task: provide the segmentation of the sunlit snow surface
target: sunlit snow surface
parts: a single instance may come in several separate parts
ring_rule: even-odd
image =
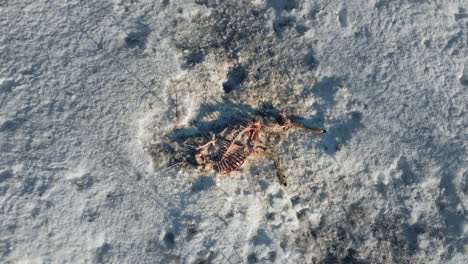
[[[342,0],[264,0],[246,1],[192,0],[132,1],[3,0],[0,6],[0,263],[468,263],[467,233],[468,181],[467,161],[468,6],[465,0],[382,0],[378,1]],[[242,169],[225,176],[208,171],[166,167],[172,151],[154,147],[170,144],[175,132],[207,130],[216,122],[228,123],[237,112],[258,109],[265,103],[299,117],[305,125],[329,130],[324,136],[291,130],[274,146],[289,182],[288,188],[279,184],[272,161],[262,157],[252,158]]]

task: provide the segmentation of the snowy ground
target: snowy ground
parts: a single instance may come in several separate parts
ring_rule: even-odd
[[[2,0],[0,8],[0,263],[330,263],[468,263],[467,213],[468,203],[467,139],[468,33],[468,3],[464,0],[380,0],[376,1],[342,0],[257,0],[253,1],[183,0],[142,1],[132,0],[94,1]],[[264,102],[302,118],[304,124],[330,131],[322,136],[293,130],[276,147],[289,182],[288,188],[279,184],[271,161],[259,156],[228,177],[195,170],[164,167],[171,155],[160,148],[176,130],[198,130],[226,117],[231,108],[258,109]]]

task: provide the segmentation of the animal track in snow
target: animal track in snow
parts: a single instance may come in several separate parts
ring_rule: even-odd
[[[168,232],[164,235],[163,239],[165,246],[170,249],[174,247],[175,245],[175,236],[172,232]]]
[[[1,79],[0,77],[0,92],[10,92],[12,87],[16,84],[15,83],[14,80],[8,79]]]
[[[338,17],[341,27],[347,27],[348,25],[348,16],[347,9],[345,8],[341,10],[340,11],[338,15],[340,16]]]
[[[459,79],[460,83],[464,86],[468,86],[468,64],[465,64],[461,77]]]

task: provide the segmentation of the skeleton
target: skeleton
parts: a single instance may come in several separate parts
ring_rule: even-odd
[[[207,143],[195,148],[194,159],[197,166],[201,166],[209,169],[213,169],[217,172],[223,174],[227,174],[240,168],[249,156],[254,155],[263,155],[273,159],[279,179],[280,183],[287,186],[286,178],[283,173],[280,164],[278,155],[267,146],[266,142],[271,141],[274,136],[285,132],[290,129],[303,129],[316,134],[321,134],[327,131],[323,129],[311,129],[297,123],[292,122],[284,113],[280,113],[276,120],[278,124],[265,124],[259,121],[252,121],[245,124],[225,129],[220,133],[211,135],[211,140]],[[183,161],[174,165],[181,166],[191,165],[187,161]]]

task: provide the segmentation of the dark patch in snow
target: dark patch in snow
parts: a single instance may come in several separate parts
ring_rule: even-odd
[[[203,177],[199,177],[192,185],[191,188],[192,192],[197,192],[204,191],[208,189],[214,185],[215,183],[212,178],[213,177],[201,176]]]
[[[423,43],[426,48],[431,48],[431,43],[432,43],[430,39],[428,39],[423,42]]]
[[[276,34],[276,35],[278,38],[282,38],[284,36],[284,32],[290,28],[292,28],[296,23],[295,17],[278,17],[273,23],[273,29]]]
[[[273,212],[268,212],[267,214],[266,212],[265,218],[267,221],[274,220],[276,214]]]
[[[96,253],[95,263],[110,263],[110,256],[111,245],[107,243],[104,243],[101,247],[97,248]]]
[[[13,174],[11,170],[5,170],[1,172],[0,173],[0,183],[1,183],[8,180],[9,179],[13,176]]]
[[[384,183],[380,182],[379,183],[375,185],[375,189],[385,198],[387,197],[387,195],[386,191],[387,187]]]
[[[284,10],[288,12],[292,11],[293,9],[297,9],[299,6],[297,2],[297,0],[267,0],[267,6],[274,9],[276,14],[279,15]]]
[[[164,7],[164,8],[168,6],[169,6],[170,2],[170,0],[163,0],[162,3],[162,7]]]
[[[464,69],[461,77],[459,78],[460,84],[464,86],[468,86],[468,65],[467,63],[464,67]]]
[[[264,229],[259,229],[258,228],[257,233],[251,240],[251,241],[255,246],[260,245],[270,245],[272,242],[271,238],[268,236]]]
[[[18,118],[16,119],[8,120],[3,123],[0,128],[0,132],[13,132],[17,130],[23,124],[27,121],[26,119],[22,118]]]
[[[386,6],[387,4],[388,6],[389,1],[387,0],[378,0],[380,1],[376,1],[374,5],[375,8],[380,9]]]
[[[308,70],[314,70],[318,66],[318,62],[316,61],[315,56],[313,50],[309,50],[309,52],[305,55],[303,59],[303,63],[310,69]]]
[[[338,16],[339,22],[341,26],[342,28],[343,26],[343,28],[348,26],[348,18],[347,9],[345,8],[341,10],[340,11],[338,15],[340,16]]]
[[[272,251],[268,253],[268,260],[273,263],[275,262],[277,255],[278,254],[274,251]]]
[[[238,66],[228,72],[227,77],[227,81],[223,84],[223,88],[224,92],[228,93],[236,89],[240,86],[247,76],[247,71],[245,67],[243,66]]]
[[[2,80],[2,82],[0,82],[0,92],[10,92],[13,86],[15,85],[15,81],[13,80]]]
[[[184,64],[181,65],[182,69],[189,69],[194,67],[198,64],[202,63],[204,60],[205,54],[203,51],[199,50],[193,50],[188,53],[188,54],[184,56],[184,60],[185,60]]]
[[[232,218],[234,216],[234,212],[233,211],[229,211],[225,216],[225,218]]]
[[[140,22],[138,22],[134,28],[128,33],[125,39],[126,46],[130,48],[135,48],[144,49],[146,45],[147,37],[150,31],[150,30],[149,26]]]
[[[268,190],[269,184],[267,181],[263,180],[259,180],[258,183],[259,184],[262,191],[265,191],[267,188]]]
[[[296,217],[300,220],[301,220],[306,216],[307,216],[309,209],[307,208],[300,210],[296,213]]]
[[[301,201],[301,197],[299,196],[295,196],[291,198],[291,202],[293,206],[299,204]]]
[[[218,5],[219,0],[195,0],[195,3],[199,5],[203,5],[209,8],[216,8],[219,4]]]
[[[302,25],[297,25],[296,28],[297,33],[301,36],[303,36],[310,28],[306,26]]]
[[[172,232],[168,232],[164,235],[163,240],[163,241],[166,247],[167,248],[171,249],[174,248],[175,244],[175,236]]]
[[[250,253],[247,257],[247,263],[251,264],[254,263],[258,263],[258,259],[255,253]]]

